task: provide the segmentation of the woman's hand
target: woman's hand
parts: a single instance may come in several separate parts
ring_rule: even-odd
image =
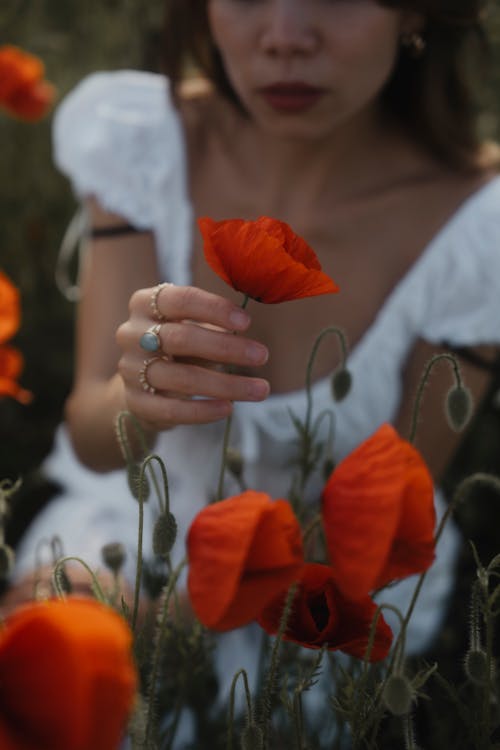
[[[269,393],[269,384],[266,380],[230,373],[231,368],[246,368],[262,365],[267,361],[268,352],[265,346],[237,333],[244,333],[251,323],[248,313],[224,298],[194,287],[185,287],[165,284],[151,289],[143,289],[134,293],[130,301],[130,318],[117,330],[117,341],[122,353],[118,368],[124,384],[127,407],[138,419],[156,430],[163,430],[179,424],[207,423],[225,418],[231,413],[233,401],[262,401]],[[153,352],[141,348],[141,338],[148,329],[153,329],[152,343],[160,347]]]

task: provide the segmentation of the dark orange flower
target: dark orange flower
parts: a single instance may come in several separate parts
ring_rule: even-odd
[[[0,48],[0,105],[11,114],[27,120],[36,120],[44,116],[52,104],[55,97],[55,88],[44,79],[45,71],[42,61],[38,58],[13,45],[5,45]]]
[[[309,562],[303,569],[292,605],[291,612],[284,638],[307,648],[318,649],[326,645],[328,650],[339,650],[361,659],[365,656],[377,605],[367,596],[355,601],[343,597],[336,585],[333,570],[328,566]],[[392,641],[392,632],[381,614],[377,621],[373,646],[368,657],[370,661],[377,661],[387,657]],[[258,619],[259,624],[271,635],[277,634],[287,594],[283,592],[266,608]]]
[[[21,353],[15,348],[8,346],[0,346],[0,397],[7,396],[15,399],[23,404],[28,404],[32,399],[32,393],[18,385],[17,380],[21,373],[23,368],[23,358]]]
[[[336,292],[339,288],[322,270],[316,255],[303,239],[294,233],[286,223],[265,216],[253,221],[237,219],[216,222],[209,218],[199,218],[198,223],[203,238],[205,258],[212,269],[230,286],[255,300],[266,303],[276,303]]]
[[[389,424],[383,425],[335,468],[323,492],[323,522],[330,560],[337,584],[346,597],[360,598],[392,581],[426,570],[434,561],[434,536],[435,518],[433,481],[421,456],[411,444],[401,438]]]
[[[221,631],[239,627],[255,619],[265,606],[281,591],[287,588],[297,577],[303,563],[303,553],[301,528],[288,502],[284,500],[273,500],[265,493],[246,491],[240,495],[215,503],[203,509],[193,521],[187,539],[189,566],[188,587],[192,605],[199,620],[208,627]]]
[[[123,619],[112,610],[91,599],[72,599],[38,602],[21,608],[8,618],[0,634],[0,747],[4,750],[117,750],[124,734],[136,691],[136,675],[131,656],[131,634]]]
[[[20,310],[19,293],[17,289],[6,275],[0,271],[0,344],[4,343],[16,333],[19,327],[20,321]]]

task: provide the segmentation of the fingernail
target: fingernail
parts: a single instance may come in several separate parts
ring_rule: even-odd
[[[266,347],[262,345],[255,343],[250,343],[246,348],[246,354],[247,360],[253,364],[264,364],[267,360],[269,355]]]
[[[249,388],[249,396],[254,399],[259,400],[266,398],[269,394],[270,390],[269,382],[262,380],[256,380],[258,381],[253,381]]]
[[[237,329],[243,329],[247,328],[250,322],[250,316],[244,311],[240,309],[237,309],[232,311],[229,317],[232,326]]]

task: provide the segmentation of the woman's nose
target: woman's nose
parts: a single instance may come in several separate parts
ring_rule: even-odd
[[[262,49],[268,54],[275,56],[309,55],[315,52],[318,46],[319,32],[314,23],[314,19],[310,7],[311,0],[273,0],[269,5],[261,38]]]

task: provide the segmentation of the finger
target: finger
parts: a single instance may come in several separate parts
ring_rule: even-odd
[[[187,322],[179,323],[172,323],[168,322],[157,326],[157,333],[160,343],[160,350],[170,356],[179,357],[190,357],[211,362],[238,365],[244,367],[251,367],[265,364],[268,358],[268,350],[264,345],[256,341],[240,336],[236,336],[232,333],[206,328],[197,324]],[[118,342],[122,349],[129,350],[135,346],[139,352],[139,342],[144,331],[137,331],[135,326],[125,326],[120,332]]]
[[[157,431],[163,430],[180,425],[199,424],[207,424],[225,419],[231,414],[233,407],[232,402],[212,399],[201,399],[187,400],[179,398],[172,398],[161,393],[151,394],[138,390],[130,391],[127,401],[127,405],[130,411],[138,416],[143,423],[150,426]]]
[[[225,401],[261,401],[269,395],[269,383],[263,379],[238,375],[174,361],[165,361],[159,357],[148,360],[124,360],[119,364],[121,376],[132,389],[145,390],[144,385],[148,386],[168,397],[187,398],[200,397]],[[143,372],[143,379],[137,374]]]
[[[192,320],[219,326],[227,330],[245,331],[250,324],[250,316],[246,312],[229,300],[220,296],[192,286],[177,286],[170,284],[161,288],[156,298],[158,312],[167,320]],[[155,290],[141,289],[132,296],[130,304],[131,312],[136,311],[151,319],[151,297]]]

